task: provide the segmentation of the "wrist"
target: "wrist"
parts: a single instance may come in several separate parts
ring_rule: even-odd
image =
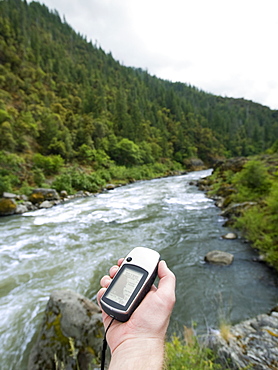
[[[164,358],[164,340],[156,338],[140,338],[142,339],[135,338],[131,338],[121,343],[112,353],[111,361],[110,363],[109,370],[117,370],[121,368],[128,370],[139,370],[149,368],[153,370],[161,370],[163,366]]]

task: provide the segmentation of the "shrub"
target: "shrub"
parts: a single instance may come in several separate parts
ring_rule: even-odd
[[[97,170],[96,173],[101,179],[108,183],[109,182],[111,181],[111,175],[109,171],[104,169],[99,169],[101,170]]]
[[[46,175],[50,175],[58,173],[61,168],[64,164],[64,160],[63,159],[60,155],[56,155],[44,156],[38,153],[34,155],[33,160],[34,166],[43,170],[43,171]]]
[[[119,180],[125,180],[127,177],[127,170],[125,166],[118,166],[114,165],[109,168],[109,172],[112,179]]]
[[[32,187],[30,187],[27,181],[24,181],[21,186],[19,190],[19,192],[20,194],[29,195],[32,193]]]
[[[25,162],[24,159],[16,154],[3,151],[0,151],[0,174],[5,175],[13,174],[18,175],[21,173],[23,166]]]
[[[166,369],[173,370],[191,369],[192,370],[213,370],[222,369],[221,365],[215,363],[216,357],[212,350],[202,347],[198,342],[195,336],[192,336],[190,340],[186,341],[181,339],[174,335],[171,340],[172,341],[166,343]]]
[[[44,174],[41,168],[35,168],[33,171],[33,176],[35,184],[39,187],[42,187],[43,182],[44,184],[45,178]]]
[[[0,174],[0,195],[2,195],[4,191],[5,192],[13,192],[12,185],[11,177],[7,175],[5,176],[1,176]]]
[[[77,191],[82,190],[92,192],[96,192],[105,185],[105,181],[100,177],[98,173],[94,173],[88,174],[81,170],[77,169],[71,169],[66,171],[62,174],[56,177],[56,178],[52,184],[53,187],[58,191],[66,190],[70,194],[77,190]]]
[[[51,186],[59,192],[63,191],[64,189],[68,194],[72,194],[74,191],[72,184],[72,181],[71,174],[67,172],[56,177]]]
[[[254,206],[245,211],[241,217],[237,219],[235,226],[242,230],[246,236],[253,244],[257,248],[264,254],[266,261],[277,269],[278,269],[278,227],[277,229],[278,221],[278,183],[274,182],[269,194],[265,199],[263,204]]]
[[[118,143],[117,143],[115,148],[113,152],[113,157],[119,165],[122,165],[129,166],[141,164],[142,162],[141,154],[139,146],[132,141],[126,138],[124,138]]]
[[[237,187],[238,193],[235,197],[235,201],[239,201],[254,200],[263,195],[265,195],[269,192],[272,183],[269,175],[266,168],[262,162],[254,160],[251,160],[246,163],[241,171],[235,174],[232,180],[233,184]]]

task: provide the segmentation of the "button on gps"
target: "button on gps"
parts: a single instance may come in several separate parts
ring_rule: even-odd
[[[132,261],[132,257],[127,257],[126,261],[129,262],[131,262]]]

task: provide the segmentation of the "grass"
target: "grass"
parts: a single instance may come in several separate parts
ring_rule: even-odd
[[[184,327],[184,337],[182,339],[175,335],[172,336],[171,341],[167,342],[165,346],[165,370],[181,370],[185,369],[189,370],[220,370],[224,368],[221,365],[217,363],[217,357],[213,351],[201,345],[194,334],[194,330],[191,328]]]

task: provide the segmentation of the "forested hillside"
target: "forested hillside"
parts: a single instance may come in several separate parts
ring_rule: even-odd
[[[223,98],[206,93],[182,83],[173,83],[156,78],[144,70],[124,67],[109,54],[73,30],[65,19],[61,20],[59,14],[36,2],[29,3],[19,0],[1,0],[0,6],[0,192],[22,186],[42,185],[46,179],[56,176],[56,189],[63,185],[70,190],[81,187],[93,190],[89,183],[93,182],[98,186],[116,177],[120,169],[142,166],[146,175],[172,168],[184,168],[187,158],[199,158],[208,164],[219,157],[257,154],[272,146],[278,136],[278,112],[246,100]]]

